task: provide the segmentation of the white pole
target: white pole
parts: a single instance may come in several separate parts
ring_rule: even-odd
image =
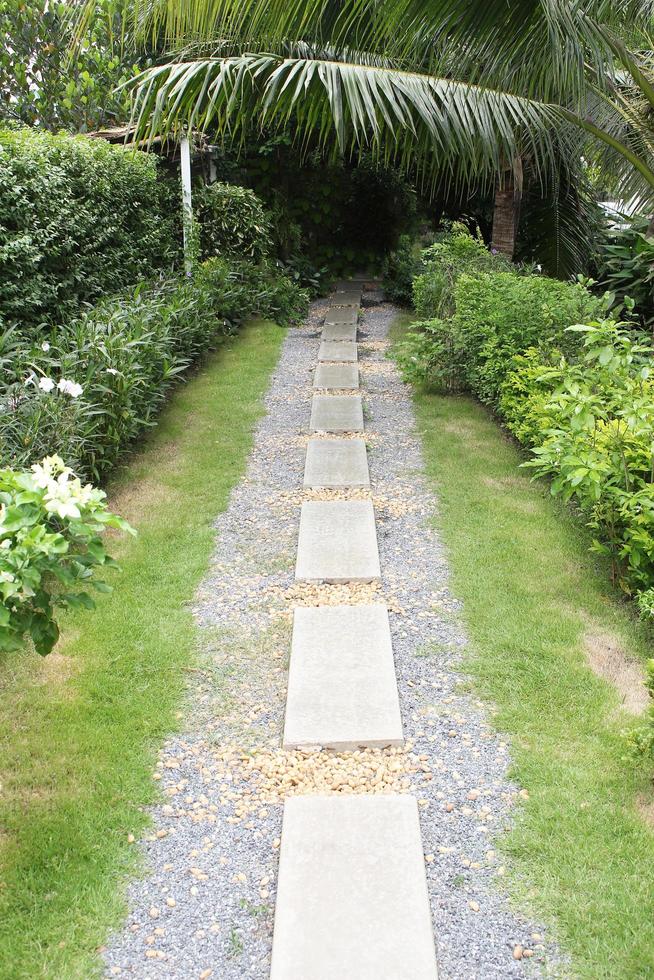
[[[192,239],[192,231],[193,219],[191,185],[191,165],[190,144],[187,136],[182,136],[180,144],[181,178],[182,184],[183,232],[185,264],[186,274],[191,276],[193,264],[192,251],[193,246]]]

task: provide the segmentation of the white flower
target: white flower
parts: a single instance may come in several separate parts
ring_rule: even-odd
[[[67,480],[68,476],[72,474],[72,470],[65,466],[63,459],[56,454],[45,458],[38,464],[33,464],[31,468],[35,485],[40,489],[46,489],[50,484],[54,482],[54,478],[59,474]]]
[[[44,498],[44,507],[48,513],[54,513],[63,518],[68,517],[76,519],[80,518],[80,510],[71,493],[71,484],[68,480],[69,472],[62,472],[56,480],[49,481]],[[80,481],[71,481],[75,483]]]
[[[41,350],[47,353],[50,349],[50,344],[46,341],[41,344]]]
[[[536,265],[536,268],[538,272],[542,272],[542,266],[540,263]]]
[[[54,381],[50,378],[45,376],[40,378],[39,383],[39,388],[45,392],[49,392],[53,390],[55,386]]]
[[[112,368],[107,368],[105,373],[108,373],[112,375],[118,375],[119,373],[118,369]]]
[[[2,571],[0,574],[0,582],[6,582],[10,583],[14,582],[15,578],[13,574],[8,572]]]
[[[9,549],[11,546],[11,539],[7,538],[1,541],[0,542],[0,549]]]
[[[62,378],[58,383],[57,387],[61,391],[69,395],[70,397],[75,398],[83,393],[83,387],[79,384],[73,381]]]

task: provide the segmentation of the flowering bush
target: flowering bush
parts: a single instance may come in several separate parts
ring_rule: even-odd
[[[128,522],[107,510],[104,492],[89,484],[83,485],[59,456],[49,456],[26,471],[8,469],[0,470],[0,651],[12,651],[20,648],[29,636],[38,654],[45,655],[51,651],[60,634],[53,614],[56,607],[93,608],[94,602],[86,588],[90,586],[99,591],[110,591],[105,581],[94,579],[94,568],[117,567],[106,551],[101,536],[107,526],[134,533]]]
[[[51,334],[49,340],[25,338],[12,327],[0,335],[0,465],[26,467],[46,455],[57,451],[79,475],[96,479],[114,464],[122,452],[145,428],[153,425],[169,390],[187,368],[217,346],[247,317],[258,313],[282,324],[294,323],[307,313],[307,294],[281,274],[248,261],[214,259],[198,266],[192,278],[182,277],[137,287],[131,294],[111,298]]]

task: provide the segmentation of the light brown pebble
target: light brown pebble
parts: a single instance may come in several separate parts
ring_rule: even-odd
[[[513,952],[513,958],[516,960],[521,960],[523,957],[523,947],[519,944],[514,947]]]
[[[175,907],[176,906],[176,902],[174,898],[169,896],[166,900],[166,905],[171,908]]]
[[[160,912],[159,908],[152,906],[149,911],[149,914],[151,918],[155,918],[159,917],[160,913]]]
[[[479,905],[476,901],[472,900],[468,902],[468,905],[471,910],[475,912],[480,912],[480,907]]]

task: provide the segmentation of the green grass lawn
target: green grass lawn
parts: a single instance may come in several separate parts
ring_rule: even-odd
[[[6,980],[41,977],[86,980],[101,971],[95,949],[125,912],[122,882],[136,870],[135,848],[128,843],[128,834],[139,835],[148,820],[141,810],[157,796],[151,776],[158,746],[176,724],[186,673],[195,660],[195,631],[188,605],[207,565],[214,538],[212,520],[226,507],[230,491],[243,472],[255,424],[262,411],[261,398],[277,360],[284,331],[272,324],[252,323],[207,361],[201,373],[177,390],[145,448],[115,478],[109,488],[111,504],[139,529],[137,539],[116,539],[114,550],[123,571],[113,577],[114,593],[100,599],[97,611],[65,618],[62,643],[48,659],[22,655],[0,664],[0,977]]]
[[[642,661],[648,652],[647,638],[628,605],[612,592],[606,568],[589,556],[587,532],[568,510],[552,498],[546,485],[534,482],[519,466],[524,457],[487,411],[472,399],[416,392],[415,405],[429,480],[440,501],[435,519],[450,557],[453,591],[462,601],[472,649],[466,668],[476,689],[496,707],[495,726],[512,736],[513,776],[530,793],[514,829],[499,845],[512,856],[510,886],[524,908],[531,908],[552,923],[565,951],[573,957],[570,975],[596,979],[654,978],[654,829],[640,816],[637,804],[651,800],[651,781],[625,760],[620,730],[634,719],[624,713],[616,689],[590,671],[587,658]],[[410,319],[404,315],[393,327],[398,338]]]

